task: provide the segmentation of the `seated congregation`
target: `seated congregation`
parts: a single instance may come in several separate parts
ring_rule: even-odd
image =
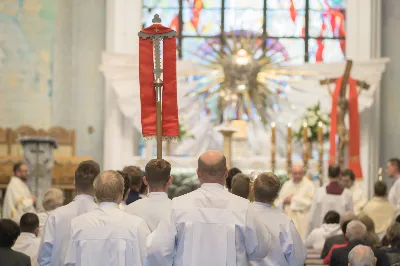
[[[82,161],[76,170],[74,180],[77,195],[71,203],[63,206],[64,196],[62,190],[51,188],[42,199],[43,206],[36,206],[36,199],[32,196],[26,183],[28,177],[25,164],[21,163],[14,166],[14,174],[5,195],[5,206],[0,224],[0,265],[82,265],[86,266],[113,265],[154,265],[197,266],[274,265],[279,266],[322,265],[381,266],[400,265],[400,239],[399,192],[393,189],[400,187],[398,178],[388,194],[386,184],[381,181],[375,182],[374,197],[369,201],[355,184],[353,171],[347,169],[342,171],[336,164],[329,167],[329,184],[317,188],[305,175],[303,166],[296,164],[292,166],[291,179],[282,184],[276,175],[270,172],[260,173],[252,177],[243,173],[238,168],[227,169],[225,156],[217,151],[207,151],[199,157],[197,173],[201,186],[197,189],[172,199],[168,199],[168,189],[172,182],[171,164],[163,159],[150,159],[143,172],[139,167],[129,166],[121,170],[108,170],[101,172],[98,164],[93,161]],[[399,177],[400,161],[393,159],[388,162],[388,173],[395,178]],[[317,254],[318,260],[309,259],[312,254]]]

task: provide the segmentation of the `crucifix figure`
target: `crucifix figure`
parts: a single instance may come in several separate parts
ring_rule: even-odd
[[[358,104],[357,99],[362,90],[357,91],[356,87],[363,89],[367,89],[370,87],[366,82],[352,79],[350,76],[353,62],[351,60],[347,60],[345,71],[342,77],[338,78],[332,78],[319,81],[321,85],[328,85],[332,83],[336,83],[336,87],[334,92],[329,90],[333,100],[331,118],[331,150],[333,145],[333,150],[330,154],[330,164],[331,164],[336,162],[335,141],[336,130],[338,135],[338,163],[340,167],[344,167],[345,150],[349,142],[349,131],[346,127],[345,118],[347,113],[349,114],[350,128],[352,127],[356,130],[353,134],[354,142],[358,142],[358,153],[359,151],[359,129]],[[359,155],[354,156],[349,153],[349,166],[352,161],[359,161]],[[350,85],[349,99],[347,99],[347,86]],[[349,108],[350,104],[352,108],[349,113]],[[358,137],[354,136],[358,134]],[[355,148],[357,151],[357,146]]]

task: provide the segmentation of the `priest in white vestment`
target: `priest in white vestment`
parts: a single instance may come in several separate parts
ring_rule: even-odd
[[[146,258],[146,241],[150,231],[146,223],[142,218],[128,214],[120,209],[119,205],[123,198],[124,184],[124,178],[116,171],[109,170],[100,174],[94,181],[95,196],[99,203],[98,208],[92,211],[72,219],[70,227],[70,237],[65,261],[65,265],[70,266],[76,265],[89,266],[138,266],[147,265]]]
[[[254,191],[255,201],[253,205],[258,217],[263,223],[271,235],[271,248],[267,256],[262,260],[249,262],[253,266],[267,266],[271,265],[288,266],[303,266],[306,258],[306,250],[302,240],[294,224],[289,217],[284,214],[281,210],[272,206],[279,193],[280,187],[279,179],[272,173],[260,173],[257,177],[254,183]]]
[[[6,190],[3,206],[3,213],[2,218],[6,219],[10,219],[14,221],[19,224],[21,216],[25,213],[29,212],[36,213],[34,205],[36,200],[31,194],[30,190],[27,184],[28,172],[28,168],[26,164],[22,163],[16,163],[13,168],[14,174],[11,178]]]
[[[40,238],[37,237],[39,232],[39,219],[37,215],[33,213],[25,213],[21,218],[20,223],[20,227],[21,233],[14,244],[12,248],[14,250],[25,254],[29,256],[31,261],[31,266],[37,266],[39,265],[37,261],[39,245],[40,245]]]
[[[67,243],[70,236],[69,226],[72,219],[78,216],[98,208],[93,196],[94,195],[93,182],[96,177],[100,172],[100,167],[95,161],[82,161],[75,172],[75,177],[74,181],[77,195],[72,202],[64,206],[58,208],[51,213],[47,219],[45,225],[38,256],[38,261],[41,266],[47,265],[56,266],[63,266],[67,247]]]
[[[166,220],[170,216],[171,206],[171,201],[168,197],[167,191],[172,182],[171,171],[171,164],[165,160],[161,159],[153,159],[148,162],[145,168],[145,176],[143,177],[143,181],[149,189],[149,193],[147,197],[136,201],[128,205],[125,210],[127,213],[141,217],[145,220],[150,230],[153,231],[157,228],[161,220]]]
[[[327,212],[332,210],[337,212],[341,215],[348,211],[354,212],[353,207],[353,198],[352,194],[350,190],[341,186],[339,182],[340,180],[340,167],[337,165],[331,165],[328,170],[329,184],[325,186],[318,188],[314,196],[310,213],[309,226],[309,232],[316,228],[320,227]]]
[[[366,215],[370,217],[373,221],[375,226],[375,231],[378,236],[382,239],[386,233],[386,232],[389,227],[393,222],[396,216],[397,211],[395,207],[387,201],[387,187],[385,183],[381,181],[377,181],[374,186],[374,196],[364,207],[361,213]]]
[[[389,202],[396,207],[398,213],[399,212],[400,214],[400,159],[396,158],[392,158],[387,162],[386,171],[389,176],[389,177],[393,178],[394,182],[392,186],[389,191],[388,198]]]
[[[303,165],[299,164],[293,164],[291,171],[291,179],[285,182],[282,187],[278,198],[275,202],[275,206],[282,208],[285,214],[289,216],[294,223],[302,238],[304,239],[306,236],[308,225],[309,214],[311,207],[312,200],[315,192],[315,186],[313,182],[304,176],[304,169]]]
[[[315,228],[307,237],[305,243],[306,247],[310,249],[317,250],[322,250],[327,239],[333,236],[342,235],[342,230],[340,224],[340,215],[335,211],[329,211],[324,218],[324,223],[319,228]]]
[[[357,216],[368,201],[365,191],[355,182],[355,176],[354,172],[350,169],[346,169],[342,171],[341,172],[340,182],[343,187],[347,188],[352,192],[354,212]]]
[[[199,157],[197,173],[201,184],[200,188],[192,192],[176,198],[172,200],[171,214],[167,220],[163,220],[155,231],[149,235],[147,242],[148,259],[151,265],[176,266],[202,266],[206,265],[221,266],[236,266],[247,265],[248,260],[260,260],[266,257],[271,247],[271,235],[257,218],[252,204],[247,200],[232,194],[224,188],[227,172],[225,156],[217,151],[208,151]]]

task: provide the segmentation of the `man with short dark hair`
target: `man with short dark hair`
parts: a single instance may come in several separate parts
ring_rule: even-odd
[[[30,212],[35,213],[36,211],[34,206],[36,199],[32,196],[27,184],[28,172],[28,168],[26,164],[21,162],[17,162],[13,168],[14,172],[14,176],[12,176],[9,183],[5,194],[3,206],[3,218],[10,219],[19,224],[21,216],[25,213]]]
[[[324,218],[324,222],[319,228],[315,228],[307,237],[305,243],[306,247],[310,249],[318,250],[322,249],[326,240],[330,237],[338,235],[342,233],[339,222],[340,222],[340,215],[335,211],[328,211]]]
[[[373,220],[375,227],[375,231],[382,240],[387,230],[393,221],[397,213],[396,209],[393,205],[388,202],[387,197],[387,187],[385,183],[381,181],[377,181],[374,186],[374,197],[366,204],[362,210],[361,214],[364,214],[368,216]]]
[[[127,172],[121,171],[116,171],[123,177],[124,181],[124,189],[123,198],[119,206],[121,210],[125,210],[127,205],[126,202],[127,198],[131,188],[131,180]]]
[[[141,199],[139,192],[141,188],[143,180],[144,173],[139,167],[135,166],[126,166],[128,167],[124,167],[123,171],[127,173],[128,173],[129,177],[131,181],[131,188],[127,198],[126,203],[128,205],[140,199]]]
[[[251,266],[265,265],[294,266],[303,265],[306,257],[306,250],[302,240],[293,222],[280,210],[272,206],[279,193],[280,187],[280,182],[277,176],[272,173],[260,173],[254,181],[254,191],[255,201],[253,204],[255,210],[260,221],[262,221],[265,227],[271,235],[271,248],[266,257],[259,261],[250,261]]]
[[[396,158],[392,158],[387,162],[386,171],[389,176],[390,177],[394,179],[394,182],[392,186],[389,191],[388,198],[389,202],[395,206],[398,212],[400,212],[400,159]]]
[[[350,169],[346,169],[341,172],[340,181],[341,185],[346,188],[347,188],[352,192],[353,200],[354,214],[358,215],[367,202],[367,198],[365,195],[365,193],[361,187],[355,182],[356,178],[354,172]]]
[[[129,205],[127,207],[125,211],[130,214],[139,216],[145,220],[148,225],[150,230],[154,231],[157,227],[162,219],[166,219],[169,217],[171,208],[171,201],[168,197],[167,191],[169,186],[172,184],[171,169],[171,165],[168,161],[161,159],[153,159],[148,162],[145,168],[145,175],[143,178],[143,182],[149,187],[149,194],[146,198],[136,201]]]
[[[95,161],[90,160],[81,162],[75,172],[75,186],[77,195],[72,202],[64,206],[57,208],[47,219],[45,226],[41,244],[39,250],[38,261],[41,266],[48,265],[55,266],[64,265],[64,261],[67,242],[69,238],[69,225],[72,219],[97,208],[97,205],[94,200],[94,194],[93,181],[100,172],[100,166]]]
[[[20,230],[17,224],[13,221],[9,219],[1,219],[0,222],[0,266],[8,266],[12,265],[25,266],[31,266],[30,257],[20,252],[15,251],[11,248],[14,244],[20,234]]]
[[[327,212],[332,210],[335,211],[341,215],[345,212],[348,211],[354,212],[353,207],[353,198],[352,194],[350,190],[341,186],[339,182],[340,180],[340,167],[337,165],[330,165],[328,169],[329,184],[325,186],[318,188],[314,197],[312,203],[309,220],[309,232],[316,228],[320,227]]]
[[[37,215],[33,213],[25,213],[21,218],[20,223],[20,227],[21,233],[17,239],[12,249],[19,252],[23,253],[29,256],[31,260],[31,265],[34,266],[39,265],[37,261],[39,247],[40,245],[40,238],[37,237],[39,232],[39,219]]]
[[[266,256],[271,246],[271,236],[260,221],[255,217],[256,213],[249,201],[230,193],[224,188],[227,174],[226,159],[224,155],[218,151],[208,151],[201,155],[198,161],[197,175],[202,186],[194,191],[179,197],[173,198],[171,206],[171,213],[167,219],[161,221],[158,227],[149,237],[147,243],[148,258],[150,265],[200,266],[209,265],[247,265],[248,260],[261,260]]]
[[[95,196],[99,204],[98,208],[73,219],[70,224],[71,237],[68,241],[67,246],[68,247],[64,264],[68,266],[78,265],[87,266],[138,266],[147,265],[146,260],[146,239],[150,232],[146,223],[142,218],[128,214],[120,209],[119,205],[123,198],[124,184],[123,178],[117,171],[107,170],[98,175],[94,182],[94,186]]]
[[[251,182],[249,176],[248,176],[244,174],[240,173],[238,174],[237,174],[233,177],[231,187],[231,193],[246,199],[249,199],[250,193],[251,187],[250,189],[250,184]]]

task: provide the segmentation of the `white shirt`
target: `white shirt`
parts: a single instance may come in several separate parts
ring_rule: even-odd
[[[397,178],[397,179],[392,186],[389,191],[388,198],[389,202],[396,207],[397,211],[400,212],[400,178]]]
[[[168,219],[171,209],[171,201],[168,197],[167,193],[163,192],[151,192],[147,197],[136,201],[128,205],[125,210],[127,213],[138,216],[144,219],[149,227],[150,231],[154,231],[157,227],[162,219]]]
[[[146,265],[146,239],[150,232],[145,221],[141,218],[128,214],[121,210],[117,204],[112,202],[104,202],[99,204],[98,208],[91,212],[87,213],[75,218],[71,222],[71,236],[65,261],[65,265],[92,266],[109,266],[113,265],[124,266],[137,266]]]
[[[20,219],[22,215],[29,212],[36,213],[36,212],[32,198],[29,188],[26,183],[17,177],[13,176],[10,181],[7,187],[4,199],[3,210],[3,214],[2,218],[7,219],[11,219],[18,224],[20,223]]]
[[[306,258],[306,251],[300,235],[291,219],[278,209],[274,208],[267,204],[256,202],[253,205],[259,219],[262,220],[265,227],[271,233],[271,248],[266,258],[260,261],[251,261],[249,265],[256,266],[268,266],[272,265],[287,266],[303,266]]]
[[[314,196],[310,213],[309,226],[309,232],[316,228],[320,227],[323,223],[324,217],[328,211],[332,210],[338,212],[341,216],[344,212],[349,211],[353,212],[353,205],[352,194],[350,190],[346,188],[343,191],[341,195],[327,194],[326,190],[326,186],[318,188]]]
[[[41,266],[48,265],[54,266],[63,265],[66,252],[67,244],[69,237],[69,228],[71,220],[76,217],[95,209],[97,206],[92,196],[81,194],[83,195],[77,195],[72,202],[64,206],[57,208],[54,212],[49,215],[46,222],[38,256],[38,261]]]
[[[39,219],[39,232],[38,236],[40,239],[43,235],[43,232],[46,221],[48,217],[53,211],[48,211],[50,212],[45,211],[43,212],[41,212],[37,214]]]
[[[256,218],[253,207],[248,200],[229,193],[222,185],[214,183],[206,183],[196,190],[172,200],[171,214],[167,220],[162,220],[157,229],[149,236],[147,244],[148,258],[151,265],[198,266],[210,265],[215,266],[226,266],[247,265],[249,259],[263,259],[267,254],[271,245],[271,236],[260,221]]]
[[[332,236],[343,234],[341,228],[339,224],[327,224],[323,223],[320,228],[316,228],[310,233],[306,239],[305,243],[306,247],[311,249],[318,250],[322,250],[324,246],[325,242],[326,239]]]
[[[39,265],[37,261],[38,252],[40,243],[40,238],[37,238],[34,233],[21,232],[15,243],[12,248],[15,251],[17,251],[25,254],[30,257],[32,266],[37,266]]]

